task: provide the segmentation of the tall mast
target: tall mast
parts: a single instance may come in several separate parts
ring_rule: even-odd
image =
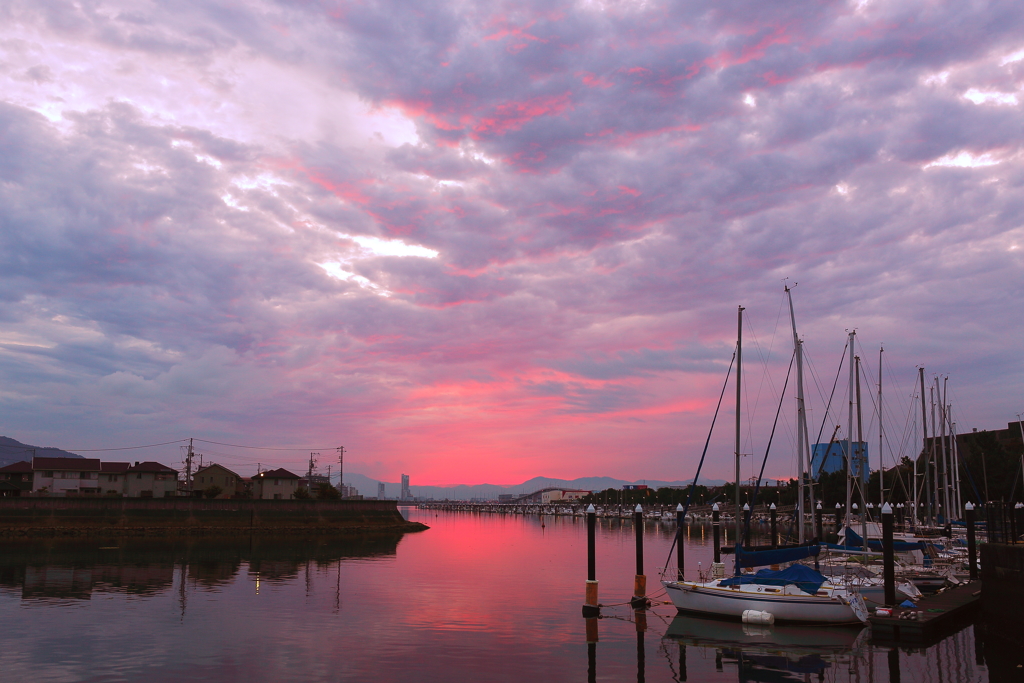
[[[943,494],[946,522],[949,523],[953,516],[954,512],[951,505],[950,494],[950,464],[948,456],[947,443],[947,430],[946,395],[948,376],[943,381],[940,410],[941,426],[941,449],[942,469],[943,475],[942,480]]]
[[[950,434],[951,455],[953,463],[954,483],[954,488],[957,511],[959,515],[963,509],[962,505],[960,475],[960,467],[959,454],[956,436],[956,423],[951,421],[950,426],[951,436]],[[951,404],[948,407],[948,414],[952,417]]]
[[[864,450],[864,444],[862,414],[860,357],[856,355],[856,379],[857,427],[857,443],[856,448],[858,465],[857,470],[856,486],[860,496],[860,500],[862,528],[862,538],[865,552],[868,550],[867,523],[868,513],[864,479],[867,468],[867,459]]]
[[[934,500],[934,513],[932,521],[933,525],[937,524],[939,516],[946,511],[940,512],[941,506],[941,499],[939,495],[939,463],[936,457],[936,441],[937,431],[935,401],[935,387],[930,387],[931,415],[931,430],[932,438],[930,444],[931,448],[929,457],[933,464],[932,469],[932,481]]]
[[[806,475],[810,468],[810,446],[808,436],[802,370],[802,342],[798,337],[791,289],[785,285],[785,291],[788,296],[796,358],[797,376],[797,415],[798,419],[797,432],[797,448],[799,464],[798,505],[797,512],[799,521],[798,526],[798,539],[801,544],[805,541],[805,485]],[[810,508],[813,512],[815,506],[815,501],[812,482],[807,482],[809,486],[810,500]],[[819,529],[814,533],[820,533]]]
[[[848,392],[849,396],[848,407],[848,418],[846,458],[846,508],[844,526],[851,528],[850,524],[852,508],[852,453],[854,430],[853,410],[855,391],[855,369],[854,351],[855,331],[850,331],[849,336],[849,345],[850,359],[849,364],[850,372]]]
[[[922,434],[922,453],[924,456],[924,468],[923,479],[921,487],[925,494],[925,510],[924,519],[930,522],[931,512],[931,499],[930,490],[928,486],[929,474],[927,418],[924,377],[924,368],[920,366],[919,373],[921,396]]]
[[[736,574],[740,574],[740,555],[742,539],[742,520],[740,486],[741,482],[741,402],[742,332],[742,314],[744,307],[738,306],[738,323],[736,369],[736,397],[735,448],[735,464],[736,486],[735,497],[736,565],[735,570]]]
[[[884,436],[882,422],[882,356],[884,348],[880,346],[879,357],[878,384],[878,396],[877,400],[878,408],[879,446],[879,489],[880,493],[879,506],[885,505],[884,469],[883,450]]]

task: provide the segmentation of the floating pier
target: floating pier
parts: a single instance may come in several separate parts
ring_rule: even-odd
[[[884,617],[873,614],[868,618],[872,629],[872,640],[876,642],[915,643],[924,643],[954,627],[962,619],[971,616],[979,608],[982,589],[981,582],[973,581],[917,600],[915,608],[891,607],[891,616]]]

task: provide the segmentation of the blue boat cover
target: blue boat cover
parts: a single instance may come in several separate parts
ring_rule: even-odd
[[[739,567],[746,568],[793,562],[810,557],[816,557],[820,551],[820,545],[811,545],[760,551],[745,551],[738,548]]]
[[[752,584],[777,586],[796,585],[800,590],[813,595],[827,579],[823,575],[811,568],[800,564],[795,564],[782,570],[776,571],[765,569],[760,570],[755,574],[748,574],[728,578],[721,581],[720,585],[724,586]]]
[[[845,533],[846,544],[841,546],[830,544],[827,546],[833,549],[844,550],[861,550],[864,546],[863,538],[849,527],[846,526]],[[924,550],[926,544],[919,542],[915,543],[893,540],[894,552],[906,552],[914,550]],[[878,539],[869,539],[868,544],[869,549],[877,551],[882,551],[882,542]],[[935,546],[941,550],[943,546]]]

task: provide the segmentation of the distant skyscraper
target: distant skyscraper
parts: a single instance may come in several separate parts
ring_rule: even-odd
[[[400,496],[401,500],[408,500],[412,498],[410,490],[409,480],[410,481],[409,475],[405,474],[401,474],[401,494]]]
[[[378,482],[378,489],[377,498],[380,500],[384,500],[386,497],[385,488],[385,484],[382,482]]]

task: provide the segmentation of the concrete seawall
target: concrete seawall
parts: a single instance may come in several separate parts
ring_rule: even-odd
[[[398,510],[395,501],[245,500],[98,498],[14,498],[0,500],[0,536],[86,535],[117,533],[132,535],[162,535],[243,532],[283,532],[330,533],[403,532],[424,530],[427,526],[406,521]]]

